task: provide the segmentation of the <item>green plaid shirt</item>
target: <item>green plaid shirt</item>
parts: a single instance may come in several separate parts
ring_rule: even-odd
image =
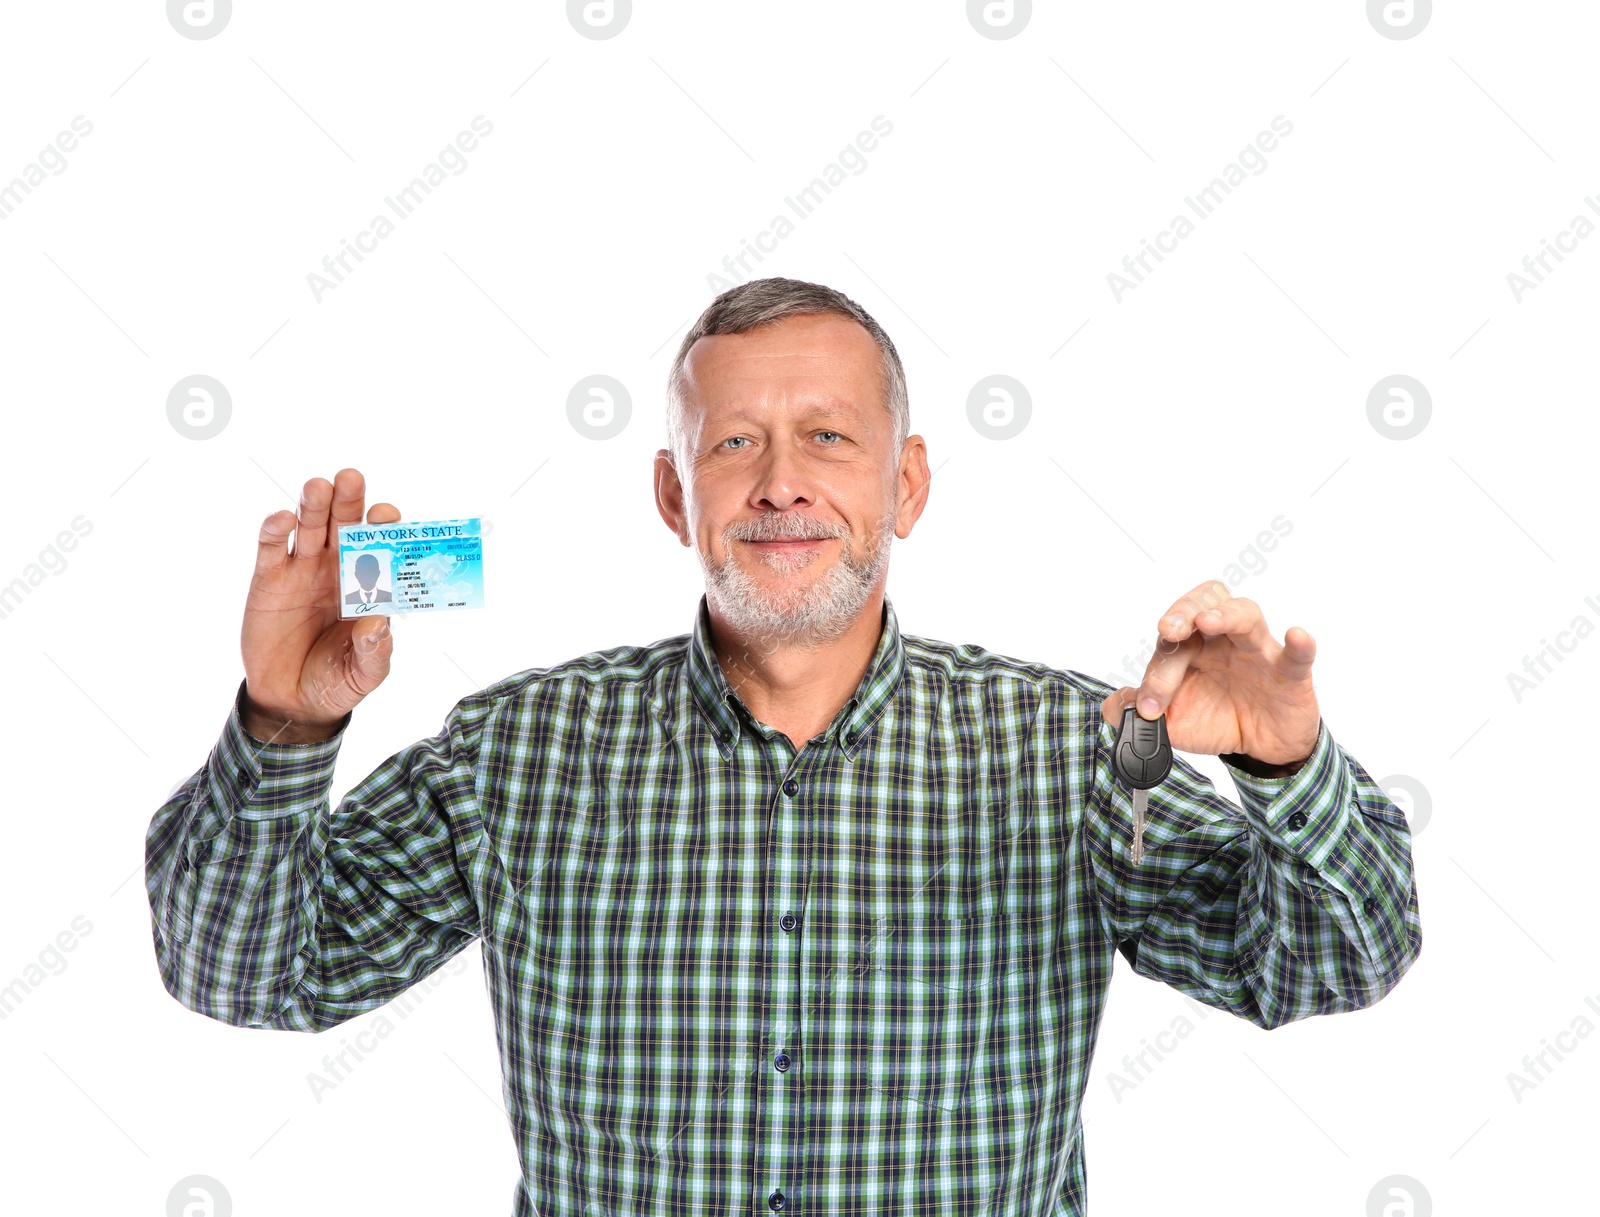
[[[514,1200],[517,1217],[749,1214],[1083,1214],[1087,1201],[1080,1105],[1116,950],[1141,974],[1264,1028],[1378,1002],[1417,958],[1421,937],[1406,819],[1322,725],[1313,756],[1293,778],[1261,779],[1232,768],[1242,811],[1181,757],[1150,799],[1144,864],[1130,864],[1131,805],[1109,762],[1115,732],[1098,711],[1111,686],[1081,674],[902,633],[886,599],[880,641],[856,693],[803,749],[751,717],[715,660],[704,597],[692,633],[521,672],[458,702],[438,735],[398,751],[330,810],[329,793],[338,742],[264,746],[243,731],[237,704],[207,762],[155,813],[147,835],[147,884],[156,953],[166,989],[185,1007],[233,1025],[320,1032],[387,1002],[480,940],[522,1174]]]

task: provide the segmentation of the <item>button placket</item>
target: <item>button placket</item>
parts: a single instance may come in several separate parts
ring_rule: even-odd
[[[780,1185],[792,1181],[805,1162],[803,1094],[798,1082],[797,1031],[803,1022],[799,938],[793,934],[801,922],[794,909],[804,903],[810,840],[808,813],[797,776],[817,750],[810,748],[790,757],[776,795],[769,803],[766,873],[767,916],[772,916],[783,933],[768,936],[766,958],[768,977],[761,1035],[762,1049],[770,1055],[759,1106],[760,1142],[756,1164],[756,1184],[768,1187],[767,1206],[775,1212],[793,1206]]]

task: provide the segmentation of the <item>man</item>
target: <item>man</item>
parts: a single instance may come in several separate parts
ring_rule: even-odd
[[[1417,958],[1420,934],[1406,820],[1322,724],[1310,675],[1316,644],[1303,628],[1273,639],[1256,604],[1209,580],[1178,599],[1158,623],[1163,639],[1138,689],[902,632],[885,592],[890,539],[908,537],[928,498],[926,444],[909,432],[904,372],[888,335],[852,300],[815,284],[768,278],[722,293],[684,338],[669,380],[668,446],[654,460],[659,514],[704,564],[707,586],[691,633],[515,674],[456,704],[439,735],[399,751],[330,810],[330,772],[352,709],[387,676],[393,645],[387,622],[337,620],[337,525],[361,521],[366,487],[355,469],[306,483],[298,510],[265,519],[243,625],[244,679],[222,737],[205,764],[152,819],[146,867],[157,954],[167,988],[185,1006],[234,1025],[320,1031],[381,1005],[481,938],[521,1170],[517,1215],[799,1213],[1085,1213],[1081,1099],[1116,950],[1139,972],[1262,1027],[1373,1005]],[[1165,713],[1175,749],[1225,755],[1243,811],[1183,759],[1150,795],[1143,862],[1130,860],[1131,806],[1109,759],[1123,707],[1135,699],[1146,719]],[[367,522],[401,518],[379,502]]]

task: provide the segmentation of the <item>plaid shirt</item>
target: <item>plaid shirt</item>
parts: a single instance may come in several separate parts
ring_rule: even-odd
[[[480,939],[522,1175],[514,1200],[517,1217],[672,1214],[1083,1214],[1087,1197],[1080,1105],[1116,950],[1141,974],[1262,1027],[1373,1005],[1397,983],[1421,948],[1407,821],[1321,724],[1314,754],[1292,778],[1261,779],[1231,767],[1242,810],[1182,758],[1150,796],[1144,863],[1130,864],[1131,804],[1109,763],[1115,731],[1098,710],[1112,686],[1081,674],[902,633],[887,599],[878,646],[854,695],[803,749],[751,717],[715,660],[704,596],[692,633],[522,672],[459,701],[438,735],[398,751],[330,810],[328,795],[340,736],[313,745],[260,744],[243,731],[237,703],[207,762],[155,813],[147,835],[146,883],[164,986],[185,1007],[232,1025],[320,1032],[382,1005]]]

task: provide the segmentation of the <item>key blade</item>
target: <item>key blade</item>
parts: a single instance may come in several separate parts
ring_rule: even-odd
[[[1132,861],[1137,865],[1143,860],[1143,841],[1148,801],[1148,793],[1145,789],[1139,788],[1132,791],[1133,828]]]

